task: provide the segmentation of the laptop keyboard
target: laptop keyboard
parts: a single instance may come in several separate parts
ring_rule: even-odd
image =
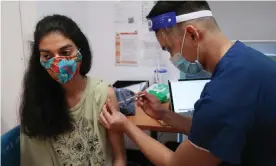
[[[194,110],[189,110],[189,111],[177,113],[183,116],[188,116],[192,117],[194,112]]]

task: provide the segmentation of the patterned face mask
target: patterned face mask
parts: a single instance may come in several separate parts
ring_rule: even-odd
[[[65,84],[69,82],[79,71],[82,59],[82,56],[80,52],[78,51],[77,55],[71,56],[64,56],[54,57],[44,62],[40,59],[40,61],[41,65],[45,68],[51,77],[58,82],[62,84]]]

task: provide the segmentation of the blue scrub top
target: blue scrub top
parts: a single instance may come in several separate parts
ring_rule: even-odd
[[[211,81],[207,83],[201,95],[200,99],[196,102],[191,131],[189,139],[192,143],[207,150],[211,153],[219,158],[224,162],[221,165],[233,166],[231,165],[252,166],[276,166],[276,63],[260,52],[249,47],[242,43],[237,41],[223,57],[216,66],[212,75]]]

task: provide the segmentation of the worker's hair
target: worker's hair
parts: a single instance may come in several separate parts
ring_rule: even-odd
[[[20,108],[20,113],[21,127],[23,132],[30,137],[49,138],[68,132],[72,130],[72,119],[65,96],[65,92],[61,85],[50,76],[40,63],[40,57],[39,44],[42,38],[53,32],[57,32],[69,39],[76,45],[82,55],[82,62],[80,68],[80,74],[84,76],[88,73],[91,67],[92,54],[86,37],[76,23],[71,19],[65,16],[59,15],[53,15],[45,17],[37,23],[34,35],[34,41],[27,70],[24,77],[23,84],[23,91]]]
[[[163,14],[171,12],[175,12],[177,14],[175,15],[180,15],[203,10],[211,10],[209,4],[205,1],[158,1],[154,6],[150,12],[147,17],[147,19]],[[200,19],[198,20],[203,20],[206,22],[213,24],[213,25],[218,27],[218,26],[214,18],[212,17],[205,17],[207,18]]]

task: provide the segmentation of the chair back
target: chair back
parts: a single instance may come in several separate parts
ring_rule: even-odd
[[[4,166],[20,166],[20,126],[17,126],[1,136],[1,165]]]

